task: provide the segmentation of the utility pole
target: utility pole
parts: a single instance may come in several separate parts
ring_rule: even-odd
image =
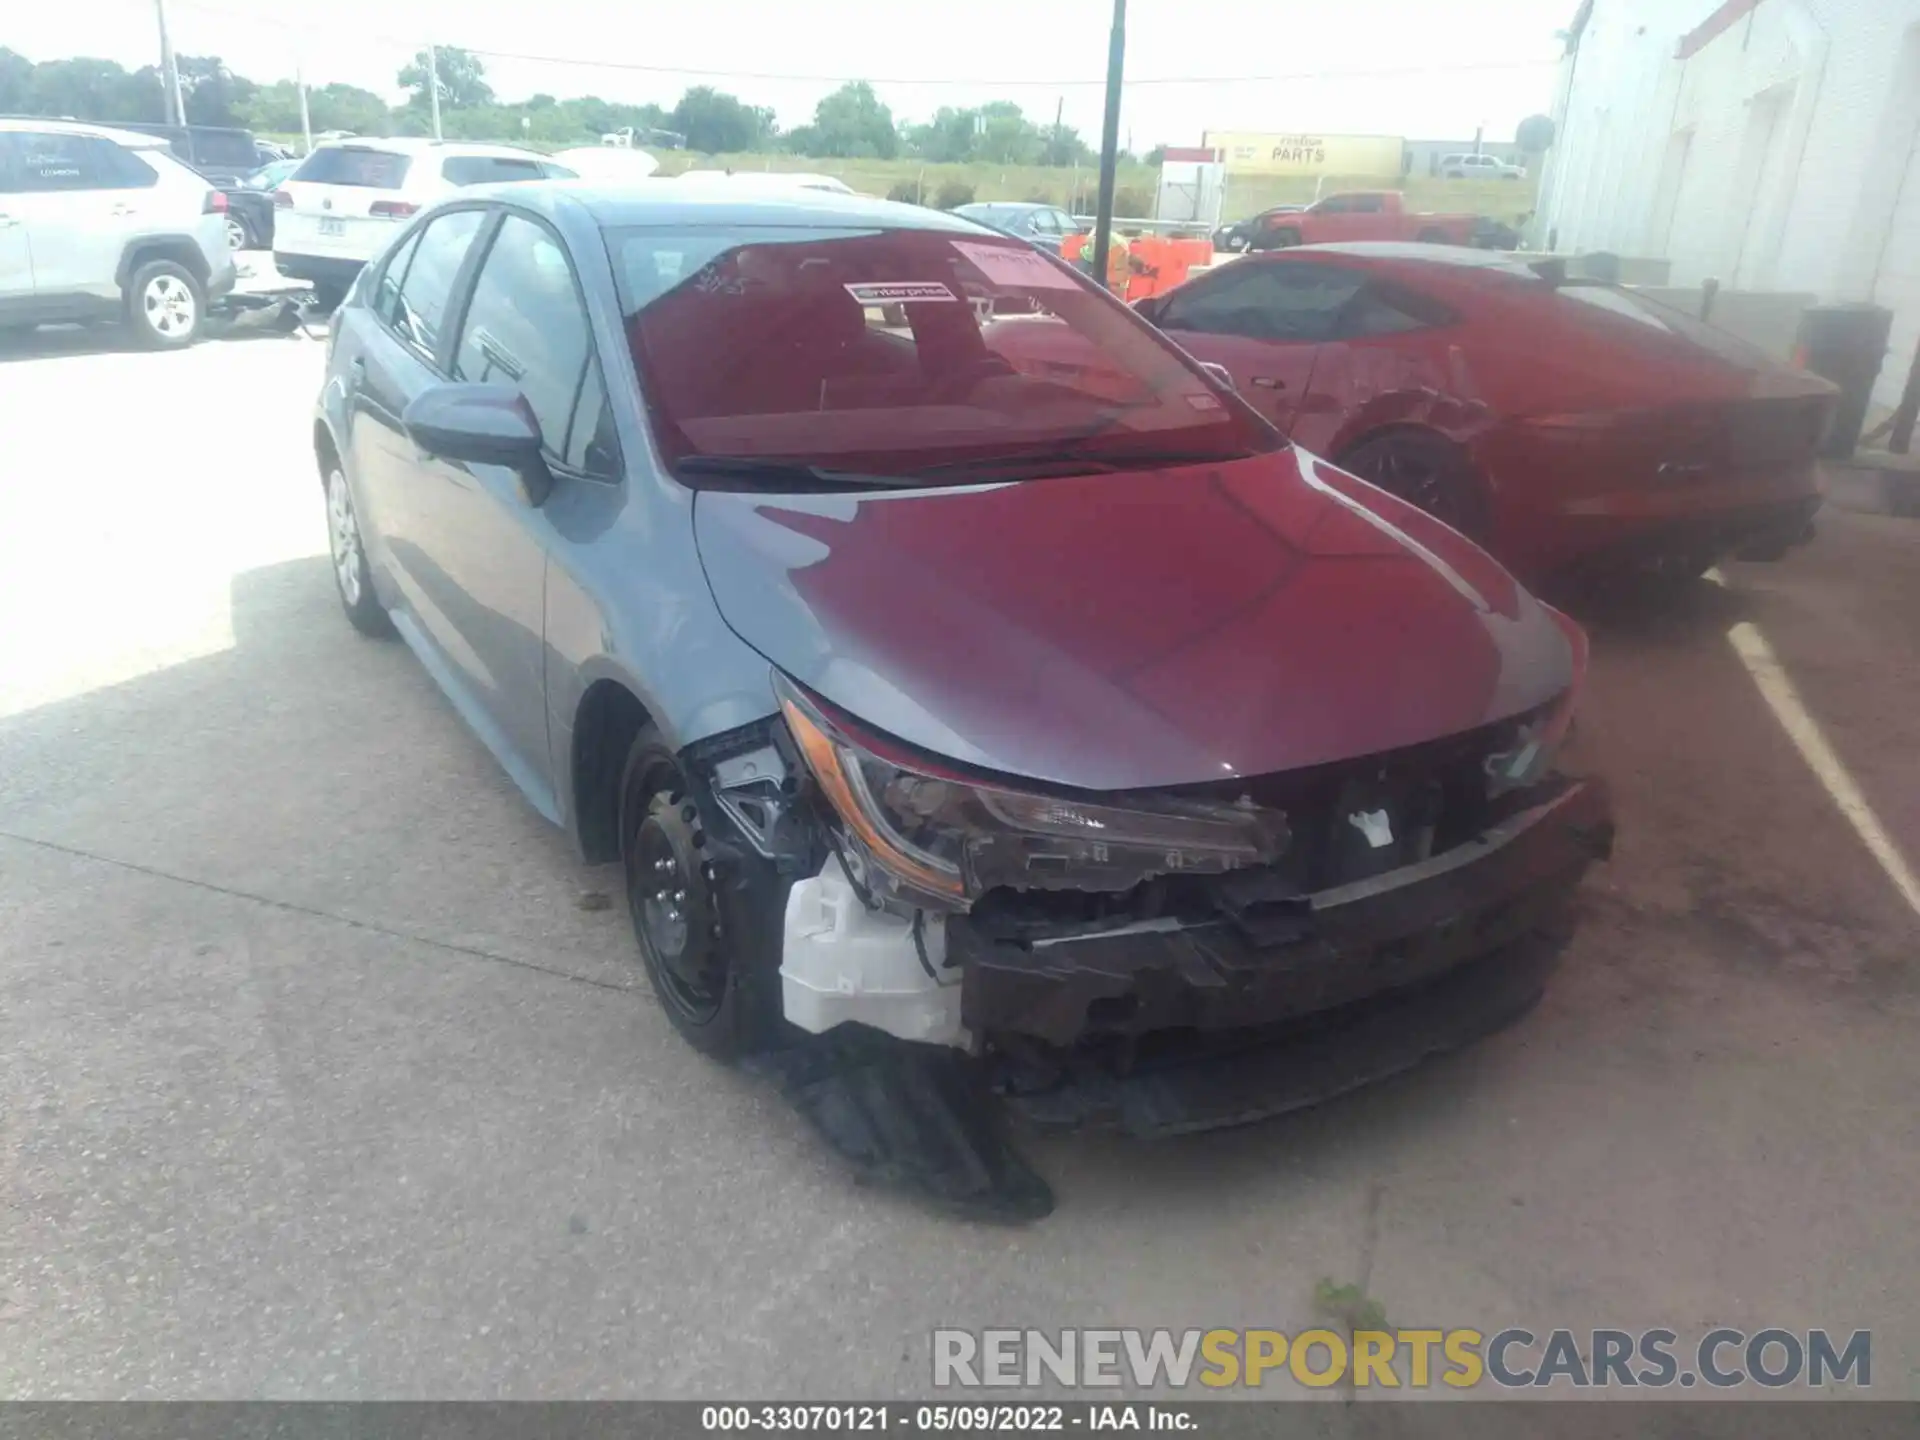
[[[1049,149],[1049,164],[1056,165],[1061,163],[1060,151],[1062,138],[1062,125],[1064,102],[1064,96],[1057,97],[1056,117]]]
[[[430,42],[427,48],[427,76],[429,83],[429,92],[433,138],[440,141],[443,137],[442,132],[438,73],[437,68],[437,47]]]
[[[184,125],[185,121],[180,79],[175,56],[170,41],[165,12],[165,0],[155,0],[156,13],[158,24],[163,87],[163,105],[166,112],[166,123]]]
[[[296,82],[304,147],[304,152],[310,155],[313,149],[313,143],[308,94],[304,81],[303,68],[296,67]]]
[[[1098,188],[1092,258],[1093,277],[1101,286],[1107,283],[1107,263],[1111,240],[1125,43],[1125,0],[1114,0]]]

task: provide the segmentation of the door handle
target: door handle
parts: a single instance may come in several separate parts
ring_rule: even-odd
[[[111,212],[113,216],[128,216],[138,213],[137,208],[127,204],[121,203],[113,206]]]
[[[1255,376],[1251,378],[1251,383],[1254,387],[1269,390],[1283,390],[1287,388],[1284,380],[1269,376]]]

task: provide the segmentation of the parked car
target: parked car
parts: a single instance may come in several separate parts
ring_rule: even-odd
[[[1347,191],[1328,196],[1295,213],[1274,215],[1250,233],[1247,249],[1257,252],[1308,244],[1350,241],[1412,240],[1424,243],[1472,245],[1478,216],[1408,211],[1400,191]]]
[[[1267,231],[1277,230],[1290,223],[1290,217],[1297,215],[1306,207],[1300,204],[1280,204],[1254,215],[1218,228],[1212,234],[1213,247],[1218,251],[1240,253],[1252,248],[1255,236]],[[1272,248],[1269,244],[1257,248]]]
[[[574,172],[544,155],[508,146],[410,139],[352,140],[320,144],[274,192],[276,212],[273,242],[275,267],[286,277],[311,283],[322,306],[336,306],[365,264],[381,252],[408,219],[430,201],[464,187],[489,183],[571,177]]]
[[[581,178],[609,182],[623,182],[650,178],[657,172],[658,162],[651,154],[639,149],[605,145],[575,147],[555,153],[551,158],[554,162],[567,168]]]
[[[185,347],[199,335],[209,303],[233,288],[236,271],[227,243],[225,197],[205,179],[170,155],[164,138],[77,123],[42,120],[0,120],[0,328],[25,328],[41,323],[110,320],[122,321],[137,342],[155,348]]]
[[[296,157],[271,161],[239,179],[236,183],[220,187],[227,200],[227,227],[229,246],[234,249],[271,249],[274,235],[274,191],[301,163]]]
[[[1808,534],[1819,497],[1813,455],[1833,402],[1833,387],[1677,310],[1620,286],[1560,280],[1509,257],[1449,247],[1357,244],[1296,249],[1236,262],[1137,307],[1191,355],[1226,368],[1241,394],[1302,445],[1475,536],[1529,584],[1627,574],[1686,580],[1730,554],[1772,559]]]
[[[951,212],[1001,232],[1019,237],[1040,248],[1058,256],[1067,237],[1084,233],[1084,228],[1067,212],[1050,204],[1026,202],[980,202],[959,205]]]
[[[620,861],[640,958],[670,1022],[698,1049],[730,1058],[850,1025],[970,1056],[1038,1116],[1092,1118],[1150,1075],[1163,1102],[1257,1042],[1372,1016],[1310,1085],[1214,1096],[1234,1122],[1391,1072],[1525,1009],[1564,930],[1568,894],[1611,835],[1605,786],[1555,770],[1584,671],[1585,638],[1458,533],[1287,443],[1258,413],[1097,286],[1022,242],[921,207],[834,196],[737,197],[702,188],[576,186],[499,187],[442,201],[417,217],[338,311],[313,436],[341,605],[363,632],[397,631],[540,813],[568,829],[588,861]],[[968,293],[1047,311],[983,323]],[[1040,335],[1054,342],[1043,367],[1019,368]]]
[[[1458,179],[1523,179],[1526,174],[1525,168],[1487,153],[1448,154],[1442,158],[1440,168],[1441,178]]]
[[[274,157],[256,140],[251,131],[242,128],[129,122],[117,128],[165,139],[174,157],[208,178],[232,183]]]

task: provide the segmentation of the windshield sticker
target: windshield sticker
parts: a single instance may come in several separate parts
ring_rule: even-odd
[[[1036,250],[989,244],[954,241],[954,248],[993,284],[1036,289],[1042,288],[1077,289],[1076,282],[1072,274],[1052,264]]]
[[[957,298],[949,287],[940,282],[888,282],[884,283],[847,283],[844,287],[854,299],[864,305],[881,305],[933,301],[954,302]]]

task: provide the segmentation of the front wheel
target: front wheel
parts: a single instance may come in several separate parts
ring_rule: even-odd
[[[230,250],[239,251],[247,249],[250,243],[250,236],[244,220],[237,215],[229,213],[225,222],[225,228],[227,243]]]
[[[204,291],[193,275],[178,263],[162,260],[145,264],[133,275],[126,299],[126,322],[136,341],[149,349],[180,349],[192,344],[199,334],[204,311]]]
[[[777,1047],[786,1036],[779,972],[786,885],[780,884],[771,866],[711,844],[685,771],[658,731],[649,725],[634,738],[623,771],[620,798],[621,853],[631,920],[647,976],[671,1024],[697,1050],[722,1060],[734,1060]]]
[[[1450,442],[1437,435],[1406,430],[1364,441],[1344,454],[1337,463],[1345,469],[1435,517],[1465,535],[1476,538],[1486,531],[1486,515],[1478,486],[1465,456]]]

